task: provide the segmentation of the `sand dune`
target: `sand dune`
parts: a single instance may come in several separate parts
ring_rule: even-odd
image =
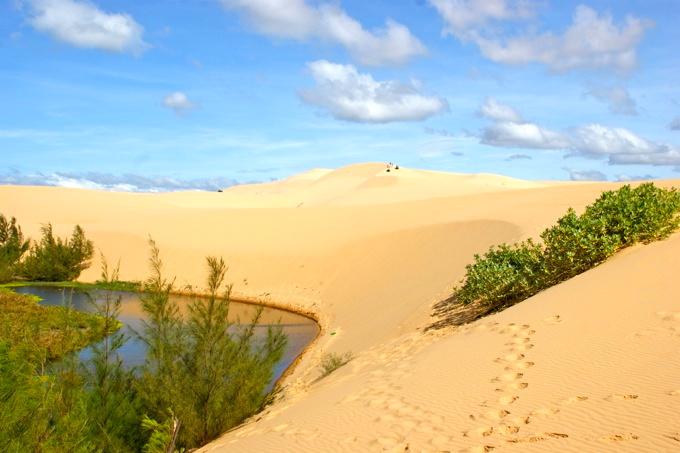
[[[40,222],[51,222],[57,234],[68,234],[77,222],[111,262],[121,259],[121,277],[141,280],[147,276],[147,240],[150,235],[158,242],[169,276],[177,276],[178,284],[202,285],[205,255],[222,255],[230,266],[228,276],[238,297],[269,302],[316,315],[323,332],[286,380],[282,398],[258,417],[207,446],[201,451],[489,451],[493,448],[528,451],[672,451],[680,449],[680,289],[680,234],[666,241],[627,250],[601,266],[505,311],[460,328],[424,333],[433,304],[449,296],[453,285],[463,277],[466,264],[493,244],[535,237],[570,207],[581,210],[602,192],[622,184],[529,182],[493,175],[462,175],[400,168],[388,171],[385,164],[369,163],[332,170],[314,170],[282,181],[229,188],[222,193],[128,194],[39,187],[0,187],[3,215],[16,216],[26,233],[38,238]],[[353,352],[356,359],[324,379],[319,379],[319,360],[324,352]],[[96,264],[81,276],[81,280],[96,280],[100,272]],[[680,187],[680,179],[656,184]]]

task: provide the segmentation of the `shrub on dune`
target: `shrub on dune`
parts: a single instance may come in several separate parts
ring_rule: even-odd
[[[482,256],[474,255],[475,262],[466,266],[466,275],[460,287],[454,287],[454,301],[465,304],[477,303],[495,310],[515,304],[547,288],[588,270],[604,261],[623,248],[639,243],[647,243],[666,238],[680,227],[680,194],[676,188],[666,189],[656,187],[651,183],[646,183],[634,188],[627,185],[615,191],[606,191],[579,216],[572,208],[552,226],[541,233],[542,243],[536,243],[530,239],[524,242],[493,247]]]

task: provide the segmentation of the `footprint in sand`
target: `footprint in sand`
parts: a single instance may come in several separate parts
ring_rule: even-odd
[[[513,392],[511,391],[521,390],[527,388],[529,384],[525,382],[518,382],[510,384],[509,385],[502,389],[495,389],[498,391]]]
[[[519,337],[532,335],[536,333],[536,331],[534,330],[527,330],[525,329],[515,334],[514,337],[517,338]]]
[[[495,447],[490,445],[479,445],[481,446],[477,446],[471,447],[465,450],[462,451],[465,453],[484,453],[489,452],[495,449]]]
[[[538,433],[532,436],[522,438],[512,439],[507,440],[506,442],[515,444],[518,443],[529,443],[545,441],[549,440],[551,438],[567,438],[569,435],[562,433],[548,432],[543,433]]]
[[[532,367],[534,364],[534,362],[523,362],[519,363],[516,363],[505,368],[505,371],[512,371],[516,369],[526,369]]]
[[[524,354],[518,353],[512,353],[514,354],[509,354],[504,357],[505,360],[508,361],[512,362],[521,360],[522,359],[525,357]]]
[[[670,395],[673,396],[680,396],[680,390],[677,390],[669,392]]]
[[[541,415],[550,415],[558,413],[560,410],[556,408],[541,408],[536,410],[532,411],[530,415],[534,416]]]
[[[500,334],[503,334],[517,332],[520,330],[527,329],[531,326],[527,324],[525,324],[520,326],[513,323],[510,323],[504,328],[499,331]]]
[[[516,396],[512,395],[513,396],[506,396],[499,398],[497,404],[504,405],[509,405],[515,402],[520,397]]]
[[[561,319],[559,315],[555,315],[545,318],[543,321],[548,324],[553,324],[561,322]]]
[[[547,440],[547,438],[540,436],[531,436],[527,437],[507,440],[506,442],[511,444],[524,443],[531,443],[545,441]]]
[[[494,428],[490,426],[483,426],[463,433],[464,438],[465,437],[487,437],[493,434],[494,430]]]
[[[515,416],[516,417],[511,417],[507,419],[508,421],[513,423],[517,425],[527,425],[531,422],[530,421],[529,417],[525,417]]]
[[[504,345],[509,346],[522,345],[530,342],[530,338],[528,337],[519,337],[513,339],[509,342]]]
[[[607,436],[603,436],[599,438],[599,440],[607,442],[615,442],[635,440],[639,438],[638,436],[631,433],[627,433],[629,434],[616,434]]]
[[[638,398],[638,395],[632,394],[614,394],[609,397],[609,399],[616,401],[629,401],[634,400]]]
[[[535,346],[534,345],[530,343],[525,343],[527,344],[515,345],[514,346],[512,349],[518,351],[526,351],[533,348]]]
[[[565,404],[570,404],[582,401],[588,400],[588,397],[586,396],[574,396],[562,401],[561,405],[562,404],[567,405]]]
[[[519,379],[523,377],[523,373],[518,373],[512,372],[510,373],[506,373],[496,377],[490,382],[506,382]]]
[[[494,432],[496,432],[503,435],[508,435],[515,434],[521,429],[519,428],[521,427],[513,425],[503,424],[494,428]]]
[[[663,321],[676,321],[680,322],[680,312],[673,312],[659,311],[661,312],[657,312],[657,315],[661,316]]]
[[[498,410],[490,411],[480,416],[487,419],[495,420],[499,420],[502,419],[508,415],[510,414],[510,412],[502,409]]]

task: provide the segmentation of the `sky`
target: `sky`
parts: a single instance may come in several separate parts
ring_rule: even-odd
[[[680,177],[680,2],[676,0],[584,0],[253,0],[5,0],[0,5],[0,184],[49,185],[127,191],[217,190],[234,184],[272,181],[317,168],[333,169],[360,162],[392,162],[403,167],[471,174],[492,173],[528,180],[574,180],[623,181]]]

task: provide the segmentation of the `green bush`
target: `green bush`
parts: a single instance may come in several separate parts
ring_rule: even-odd
[[[32,281],[68,281],[75,280],[83,270],[90,266],[90,260],[94,254],[94,246],[92,241],[86,239],[83,229],[79,225],[75,226],[71,237],[68,241],[54,237],[52,225],[48,223],[41,228],[43,237],[39,243],[35,243],[24,260],[21,269],[22,278]]]
[[[494,246],[482,257],[474,255],[475,262],[466,267],[466,275],[460,287],[454,287],[454,301],[465,304],[476,303],[496,309],[505,307],[521,301],[547,288],[583,272],[604,261],[621,249],[640,242],[645,243],[666,238],[680,226],[680,194],[676,188],[664,189],[655,187],[652,183],[644,183],[633,190],[628,184],[615,191],[606,191],[580,216],[571,208],[556,224],[541,233],[542,244],[536,244],[530,239],[519,244]]]
[[[633,190],[628,184],[616,191],[605,191],[592,206],[587,207],[583,217],[590,219],[600,219],[604,224],[605,234],[609,236],[618,236],[621,248],[640,242],[647,243],[666,238],[680,226],[680,218],[677,214],[680,210],[680,194],[676,188],[666,189],[656,187],[651,183],[644,183]]]
[[[567,214],[558,220],[557,225],[547,229],[541,234],[544,248],[542,258],[546,271],[546,287],[550,286],[584,272],[613,255],[618,249],[620,245],[619,236],[608,234],[604,219],[590,216],[577,216],[574,210],[570,208]]]
[[[460,288],[454,288],[458,300],[463,303],[479,302],[486,305],[496,305],[500,306],[512,303],[518,299],[528,297],[534,293],[535,282],[540,281],[544,272],[542,257],[542,247],[531,240],[510,246],[503,244],[496,248],[492,247],[482,258],[477,253],[474,257],[476,263],[466,266],[467,271],[465,284]]]

